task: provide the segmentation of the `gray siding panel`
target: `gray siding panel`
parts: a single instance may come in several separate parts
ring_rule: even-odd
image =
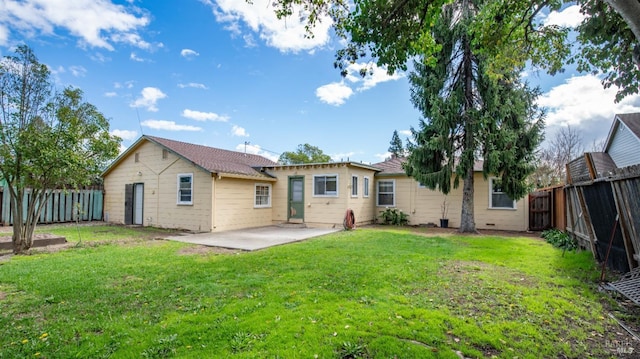
[[[618,168],[620,168],[637,164],[640,164],[640,140],[622,123],[620,123],[609,147],[608,153],[615,163]]]

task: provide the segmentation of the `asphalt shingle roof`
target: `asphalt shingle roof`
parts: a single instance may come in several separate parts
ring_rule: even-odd
[[[393,157],[385,161],[371,165],[381,170],[380,174],[404,174],[406,173],[402,166],[405,161],[406,163],[406,157]],[[478,172],[483,170],[483,161],[476,161],[474,164],[474,171]]]
[[[214,173],[221,173],[254,176],[264,176],[255,168],[272,166],[277,165],[277,163],[259,155],[250,154],[183,142],[152,136],[143,136],[143,138],[160,145],[207,171]]]

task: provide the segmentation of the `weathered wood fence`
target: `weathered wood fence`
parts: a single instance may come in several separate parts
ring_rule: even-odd
[[[607,261],[607,267],[625,273],[640,265],[640,164],[615,170],[606,177],[571,183],[566,187],[567,203],[567,230],[578,238],[581,244],[592,251],[597,260],[601,262]]]
[[[94,188],[75,190],[50,190],[47,201],[43,208],[39,218],[39,223],[43,224],[54,223],[60,223],[80,221],[103,220],[103,207],[104,193],[102,188]],[[13,225],[13,220],[10,197],[9,193],[0,187],[0,220],[2,225]],[[28,191],[24,196],[23,200],[26,216],[26,207],[31,195]]]

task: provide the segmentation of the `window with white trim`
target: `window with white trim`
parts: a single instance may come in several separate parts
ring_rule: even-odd
[[[351,196],[353,197],[357,197],[358,195],[358,177],[357,175],[353,175],[352,177],[351,192]]]
[[[386,206],[395,207],[395,180],[379,180],[377,183],[377,206]]]
[[[193,176],[192,172],[187,174],[177,174],[177,205],[193,205]]]
[[[369,181],[370,181],[369,177],[366,177],[365,175],[363,182],[363,197],[369,197]]]
[[[255,184],[255,189],[254,208],[264,208],[271,207],[271,185],[267,184]]]
[[[489,207],[496,209],[516,209],[516,202],[512,199],[505,193],[501,184],[501,180],[496,178],[490,178],[489,184],[490,186],[490,190]]]
[[[314,176],[314,196],[324,197],[338,197],[338,175],[320,175],[318,176]]]

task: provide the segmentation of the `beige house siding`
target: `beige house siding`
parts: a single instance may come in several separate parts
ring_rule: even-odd
[[[341,226],[347,209],[353,209],[357,224],[371,223],[373,219],[373,210],[375,203],[375,197],[373,185],[374,181],[374,171],[352,166],[346,163],[329,163],[325,164],[275,167],[268,172],[277,177],[278,181],[274,183],[273,212],[273,223],[279,223],[286,222],[288,218],[288,188],[289,178],[293,176],[304,176],[304,222],[310,226]],[[324,175],[331,176],[336,175],[338,180],[336,196],[314,196],[314,176],[322,176]],[[358,195],[352,198],[351,191],[352,175],[358,175]],[[363,190],[364,176],[369,177],[369,197],[363,197]]]
[[[376,178],[375,192],[377,197],[377,182],[381,180],[395,180],[395,207],[409,215],[409,225],[416,225],[435,224],[439,226],[439,221],[441,217],[441,206],[446,197],[448,211],[449,227],[455,228],[460,227],[462,195],[462,182],[458,188],[454,189],[446,196],[440,192],[421,187],[415,180],[403,175],[395,176],[380,176]],[[503,230],[524,231],[528,229],[528,201],[527,197],[516,202],[516,209],[495,209],[489,208],[489,181],[484,179],[481,173],[476,173],[474,179],[475,186],[474,191],[474,215],[477,229],[496,229]],[[376,206],[376,213],[379,219],[380,213],[384,211],[386,206]]]
[[[255,188],[256,184],[271,186],[271,199],[273,204],[273,184],[269,182],[256,181],[245,179],[238,179],[223,176],[221,179],[216,179],[214,182],[215,193],[213,202],[215,203],[214,218],[214,231],[220,231],[254,227],[267,226],[272,224],[272,207],[255,208]]]
[[[119,164],[104,177],[105,195],[105,218],[110,222],[124,224],[125,184],[144,183],[143,220],[143,225],[170,228],[177,228],[195,231],[210,231],[212,227],[211,209],[212,187],[212,180],[210,174],[170,153],[166,153],[166,158],[163,159],[163,151],[161,147],[149,142],[144,142],[137,149],[121,160]],[[193,173],[193,205],[177,205],[177,186],[178,174]]]

